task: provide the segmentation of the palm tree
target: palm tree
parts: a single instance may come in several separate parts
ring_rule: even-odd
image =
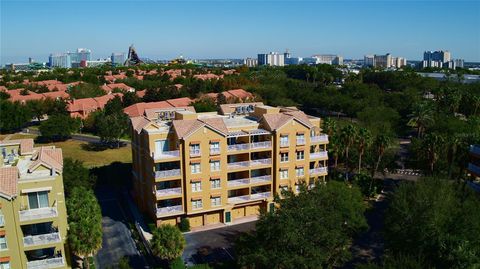
[[[449,168],[448,169],[448,178],[451,178],[452,174],[453,165],[457,157],[457,152],[459,145],[460,147],[463,141],[458,137],[460,136],[456,135],[453,135],[448,138],[447,147],[447,156]]]
[[[329,138],[329,153],[333,156],[334,162],[334,169],[335,171],[338,165],[338,161],[340,154],[342,151],[341,144],[337,136],[335,135],[334,135]]]
[[[323,131],[330,137],[332,137],[336,130],[336,122],[330,118],[326,118],[323,123]]]
[[[424,151],[426,158],[428,162],[430,172],[433,176],[434,171],[434,167],[436,163],[438,160],[440,154],[440,150],[444,142],[443,136],[433,133],[430,134],[427,134],[422,141],[422,148]]]
[[[377,162],[376,160],[375,166],[372,173],[372,178],[373,178],[378,169],[379,166],[384,155],[386,150],[390,144],[392,139],[388,136],[384,134],[380,134],[375,137],[374,146],[375,151],[377,155]]]
[[[480,95],[472,95],[471,99],[473,108],[474,108],[473,113],[473,115],[476,115],[478,110],[480,107]]]
[[[349,124],[341,129],[340,135],[340,139],[342,142],[344,146],[345,152],[345,157],[346,177],[347,182],[348,180],[348,174],[349,170],[348,166],[349,162],[349,150],[352,145],[353,145],[356,138],[357,131],[355,126],[351,124]]]
[[[362,159],[363,154],[364,156],[365,148],[370,146],[371,142],[371,133],[368,129],[364,128],[360,128],[358,132],[357,139],[357,147],[359,155],[358,166],[358,173],[361,173]]]
[[[407,125],[411,127],[417,128],[417,137],[420,138],[423,134],[425,130],[429,125],[433,123],[434,119],[434,112],[433,108],[429,103],[423,102],[418,104],[417,104],[414,109],[412,114],[410,115],[410,119]]]

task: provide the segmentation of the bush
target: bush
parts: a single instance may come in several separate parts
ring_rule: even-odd
[[[353,184],[357,186],[358,186],[362,193],[365,197],[372,197],[381,192],[381,191],[383,187],[383,181],[378,179],[374,179],[370,176],[366,174],[356,174],[353,178]]]
[[[185,217],[182,217],[180,222],[179,224],[179,228],[182,232],[186,232],[190,231],[190,226],[189,219]]]

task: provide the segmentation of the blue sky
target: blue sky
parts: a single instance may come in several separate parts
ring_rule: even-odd
[[[92,49],[94,58],[105,57],[114,52],[126,52],[130,44],[134,43],[140,56],[156,59],[170,59],[181,54],[190,58],[242,58],[270,51],[283,51],[288,47],[293,56],[308,56],[319,53],[333,53],[342,55],[346,58],[362,58],[364,54],[380,54],[389,52],[396,56],[402,56],[408,59],[421,59],[424,50],[450,49],[453,58],[463,58],[468,61],[480,61],[480,1],[390,1],[342,1],[231,1],[162,1],[158,0],[140,1],[71,1],[46,1],[0,0],[0,52],[2,64],[9,62],[26,62],[29,56],[39,61],[46,61],[50,52],[72,51],[79,47]]]

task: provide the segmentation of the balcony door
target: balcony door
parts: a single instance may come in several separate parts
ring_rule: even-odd
[[[159,152],[158,153],[162,152],[169,151],[169,147],[168,142],[167,140],[159,140],[155,141],[155,152]]]
[[[48,193],[47,191],[44,191],[40,192],[28,193],[29,209],[34,209],[47,207],[49,206],[48,197]]]

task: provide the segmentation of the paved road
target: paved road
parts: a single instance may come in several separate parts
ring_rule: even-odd
[[[216,229],[199,232],[185,234],[187,245],[184,251],[182,258],[190,265],[201,263],[233,260],[234,253],[233,250],[233,243],[238,235],[241,233],[253,230],[256,222],[250,222],[228,226]]]
[[[109,188],[104,187],[97,190],[96,194],[100,204],[102,212],[102,218],[103,240],[102,247],[95,257],[97,268],[103,269],[118,263],[121,258],[127,256],[129,259],[132,268],[148,268],[144,258],[137,249],[134,241],[133,241],[131,233],[127,226],[127,215],[118,200],[120,193]]]
[[[96,136],[83,134],[73,134],[71,137],[71,139],[84,142],[91,143],[98,143],[100,142],[100,138]],[[31,134],[40,135],[40,133],[38,130],[32,129],[28,129],[28,132],[27,130],[23,130],[22,132]],[[128,144],[132,143],[131,142],[131,141],[122,139],[121,142]]]

